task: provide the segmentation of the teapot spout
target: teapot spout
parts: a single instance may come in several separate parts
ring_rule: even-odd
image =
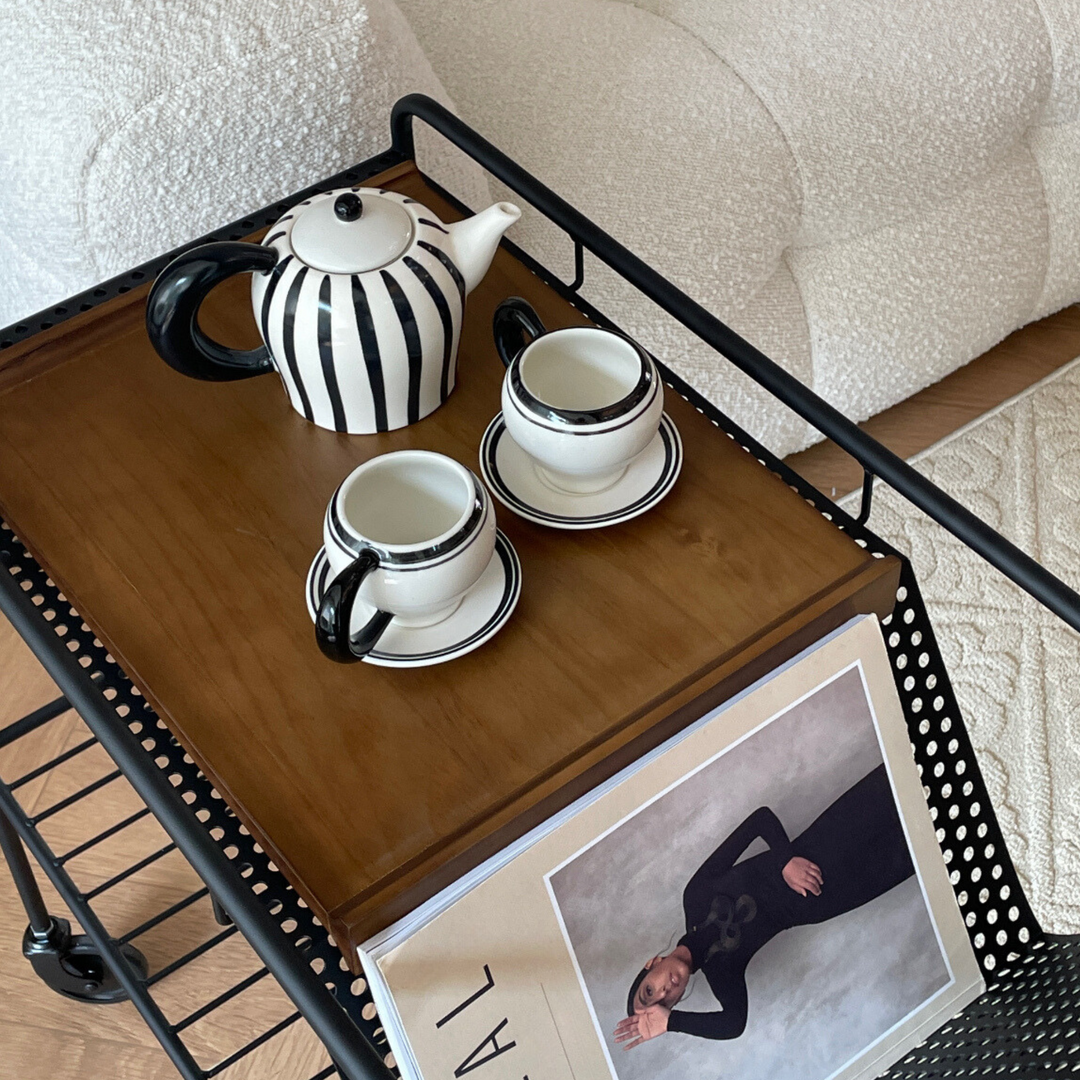
[[[471,292],[482,279],[490,266],[499,242],[506,230],[520,218],[521,210],[514,203],[498,202],[477,214],[448,226],[449,234],[448,245],[450,255],[464,277],[466,293]]]

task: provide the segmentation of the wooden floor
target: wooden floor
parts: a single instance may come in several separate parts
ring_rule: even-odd
[[[44,988],[20,954],[20,941],[27,922],[9,876],[0,866],[0,1078],[26,1080],[164,1080],[178,1075],[131,1005],[92,1006],[71,1002]],[[1080,354],[1080,307],[1073,307],[1020,331],[960,371],[861,426],[904,457],[919,451]],[[265,979],[184,1034],[200,1065],[208,1067],[293,1010],[271,979]],[[119,935],[200,886],[191,868],[174,852],[104,896],[99,907],[110,932]],[[250,949],[237,936],[162,983],[157,997],[171,1022],[177,1020],[260,966]],[[230,1080],[305,1080],[329,1061],[308,1027],[300,1022],[221,1075]],[[8,624],[0,618],[0,728],[57,696],[54,686]],[[137,796],[119,780],[41,827],[55,850],[64,851],[138,808]],[[84,891],[163,845],[167,839],[152,819],[145,819],[68,867]],[[89,736],[73,713],[0,752],[0,777],[9,782]],[[218,931],[205,899],[138,940],[154,969]],[[19,789],[20,800],[30,812],[41,810],[110,770],[101,748],[93,747],[43,778]],[[840,495],[861,484],[861,469],[833,445],[821,444],[788,460],[825,493]],[[53,914],[66,914],[62,904],[41,876],[43,890]]]
[[[1001,343],[944,379],[859,425],[862,429],[902,457],[908,458],[1043,378],[1080,354],[1080,305],[1075,305],[1013,333]],[[839,497],[861,486],[863,477],[858,462],[827,440],[786,459],[793,468],[828,496]]]

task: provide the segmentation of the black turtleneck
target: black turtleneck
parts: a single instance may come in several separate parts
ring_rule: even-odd
[[[833,802],[796,840],[790,841],[779,819],[769,807],[758,808],[729,835],[701,866],[683,891],[683,904],[687,932],[678,942],[690,950],[693,971],[701,970],[723,1011],[699,1013],[676,1010],[669,1015],[668,1030],[714,1039],[735,1038],[743,1033],[747,1017],[746,967],[758,950],[778,933],[795,926],[824,921],[854,909],[883,894],[915,872],[883,763]],[[784,882],[782,869],[793,856],[801,856],[819,865],[824,880],[820,896],[802,896]],[[759,836],[769,849],[744,861],[737,861]]]

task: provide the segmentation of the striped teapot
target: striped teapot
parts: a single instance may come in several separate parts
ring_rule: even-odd
[[[456,356],[466,296],[486,274],[504,231],[520,217],[519,207],[502,201],[472,217],[447,225],[418,201],[384,189],[355,187],[319,194],[293,208],[270,229],[262,243],[220,242],[199,246],[175,258],[157,278],[148,299],[146,318],[149,339],[163,359],[179,372],[202,380],[229,381],[277,370],[293,407],[311,422],[334,431],[361,434],[388,431],[416,422],[439,407],[455,386]],[[210,339],[198,324],[198,309],[209,290],[228,276],[252,271],[252,304],[264,346],[250,351],[235,350]]]

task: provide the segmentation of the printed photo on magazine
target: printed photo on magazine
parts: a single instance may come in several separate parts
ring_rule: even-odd
[[[876,620],[865,617],[823,641],[635,764],[365,946],[361,954],[399,1064],[409,1078],[549,1078],[654,1080],[723,1076],[732,1080],[846,1080],[877,1075],[979,993],[983,986],[934,837]]]

